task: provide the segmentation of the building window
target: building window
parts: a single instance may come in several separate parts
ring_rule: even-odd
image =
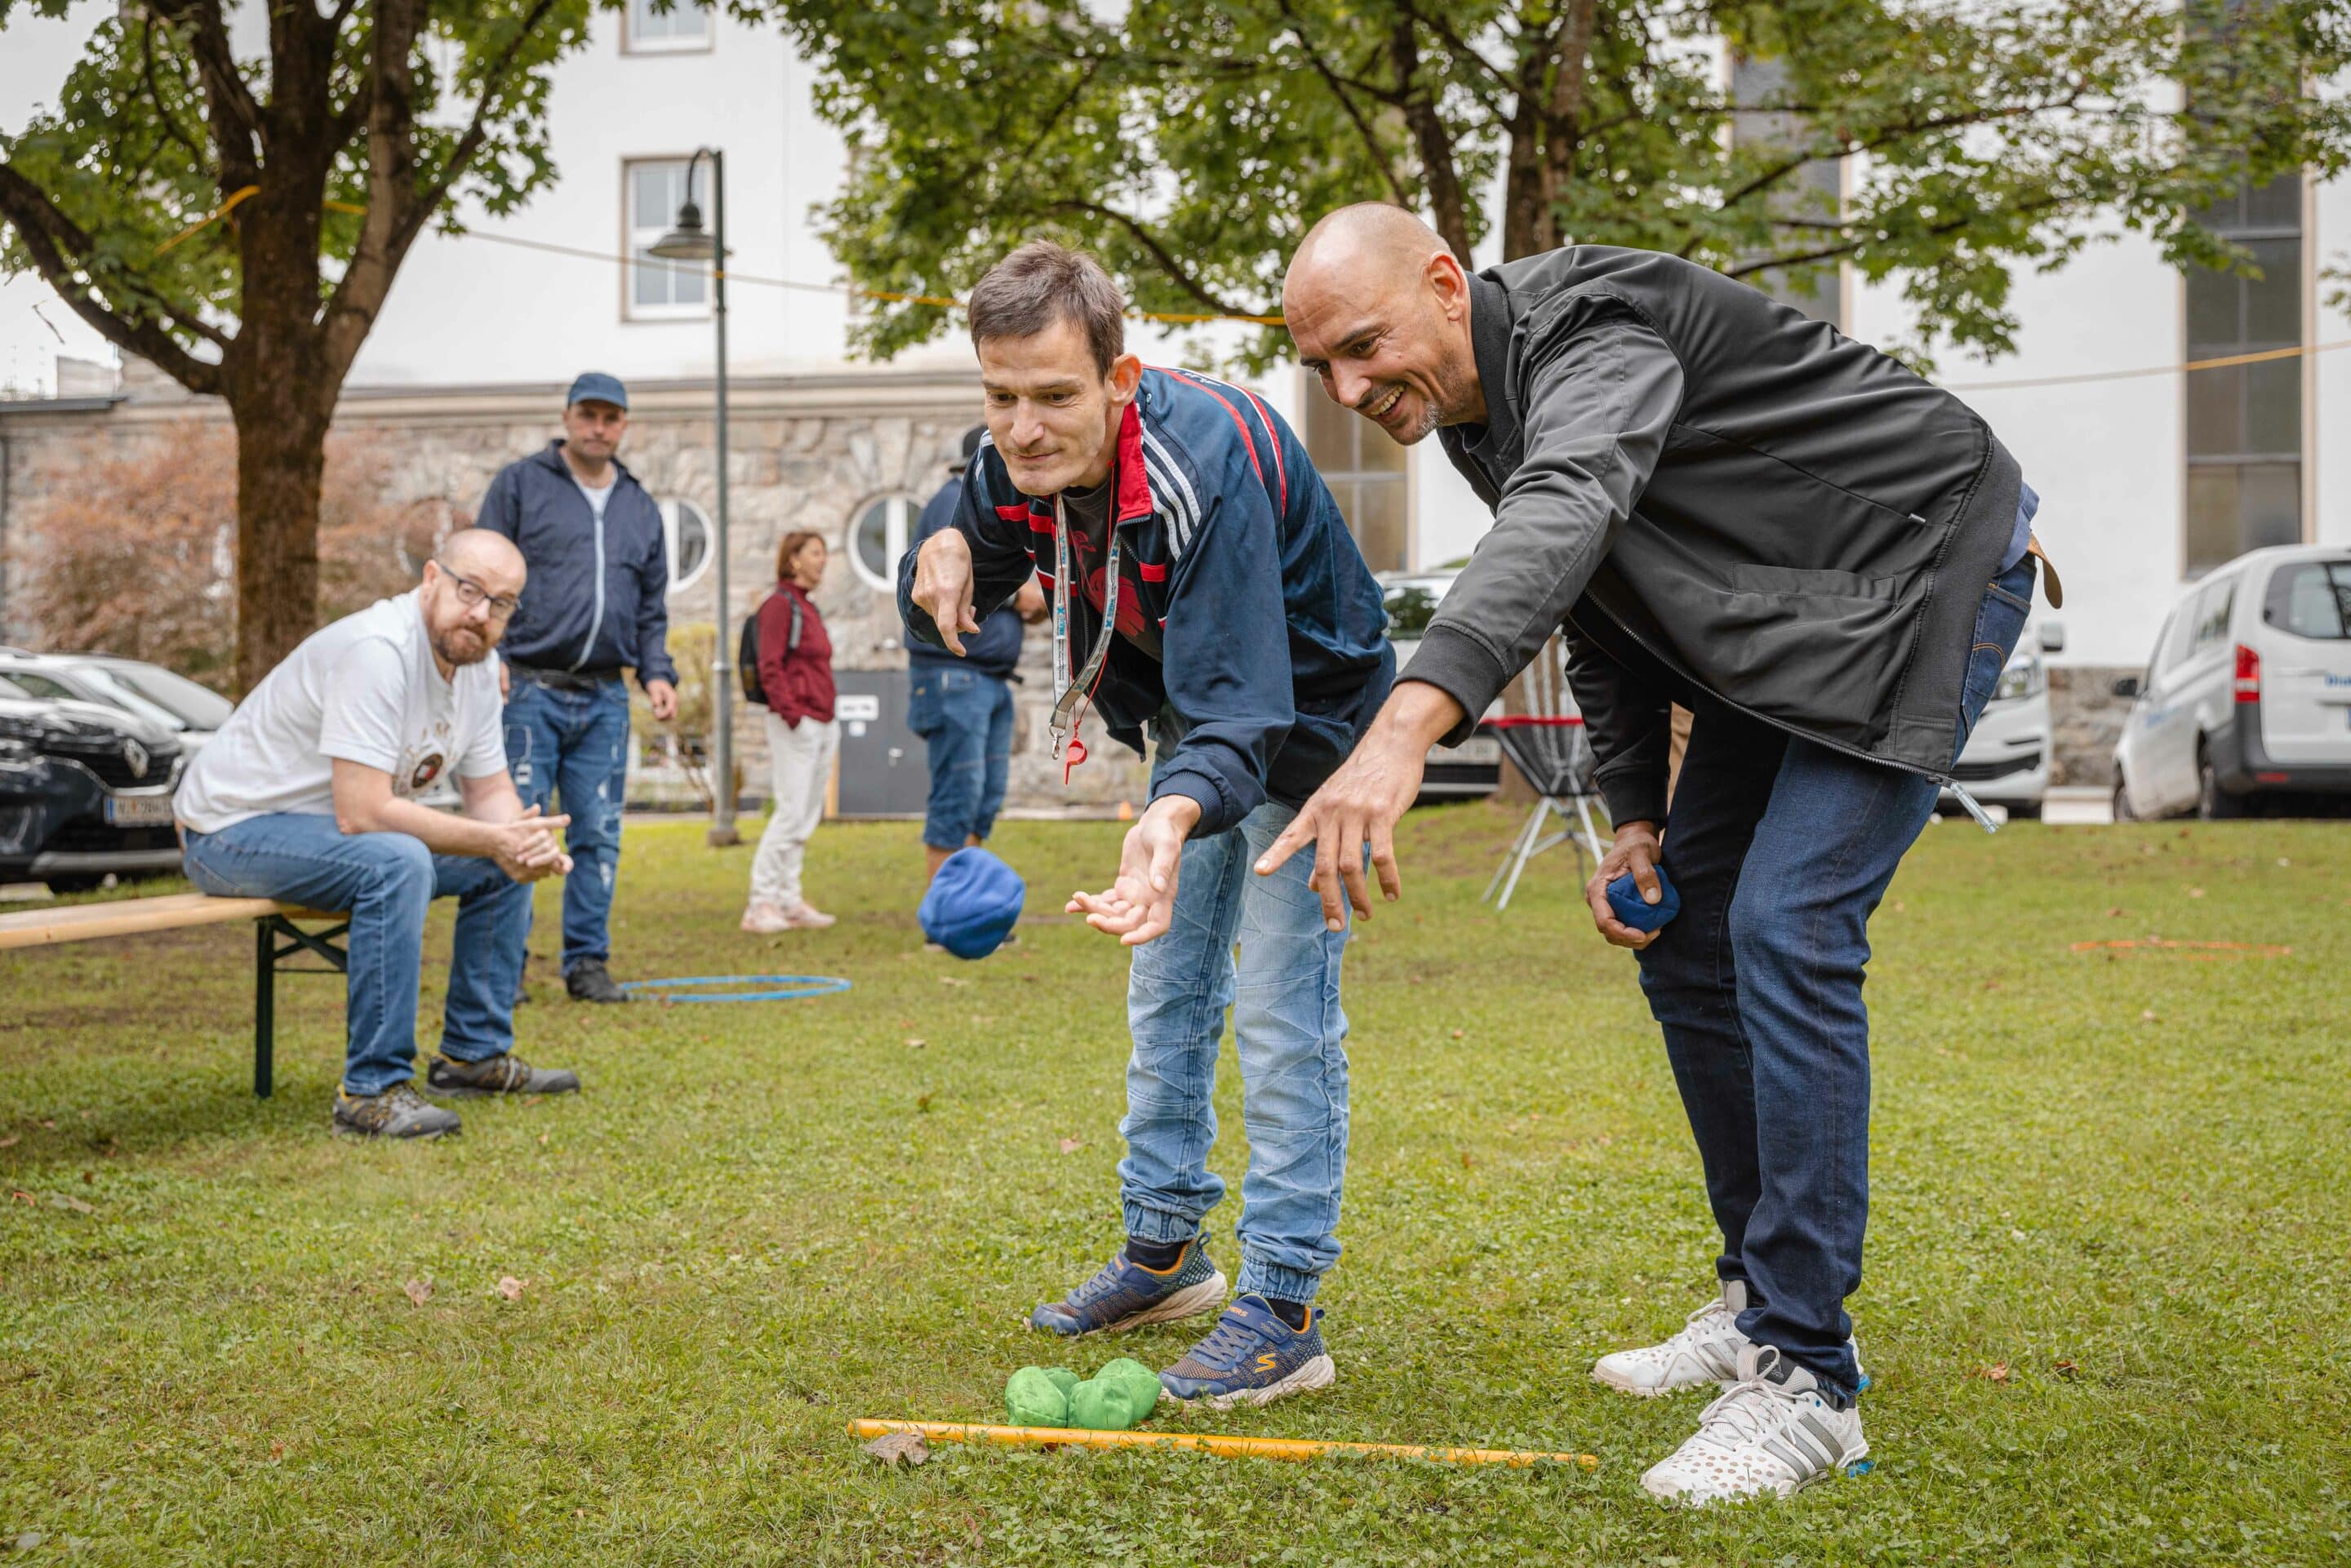
[[[880,498],[867,507],[852,527],[850,558],[858,575],[877,591],[895,595],[900,560],[923,506],[920,501],[904,496]]]
[[[622,51],[632,54],[694,52],[713,48],[714,21],[711,9],[688,0],[675,0],[665,8],[658,8],[659,0],[628,0],[624,15]]]
[[[1305,437],[1309,456],[1330,489],[1368,565],[1375,571],[1403,570],[1411,564],[1410,513],[1405,450],[1372,422],[1331,400],[1317,375],[1305,375]]]
[[[711,560],[714,530],[706,516],[694,504],[684,499],[661,502],[658,507],[663,521],[669,577],[669,592],[674,594],[693,585],[703,574]]]
[[[687,194],[689,159],[634,160],[624,164],[626,243],[631,260],[624,286],[624,317],[633,320],[667,320],[706,318],[710,312],[708,266],[699,262],[673,263],[650,255],[649,247],[671,228]],[[694,167],[693,197],[697,206],[705,204],[707,163]]]
[[[2255,548],[2302,541],[2303,361],[2292,358],[2187,372],[2187,485],[2185,568],[2192,578]],[[2288,173],[2196,214],[2199,222],[2247,250],[2262,274],[2260,279],[2199,268],[2186,275],[2187,353],[2191,361],[2297,347],[2303,342],[2304,256],[2302,179]]]

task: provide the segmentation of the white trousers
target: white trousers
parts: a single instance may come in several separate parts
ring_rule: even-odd
[[[839,721],[804,719],[790,727],[770,711],[763,716],[771,761],[772,800],[768,820],[757,849],[751,877],[751,902],[768,904],[789,914],[802,903],[801,876],[805,846],[821,819],[839,742]]]

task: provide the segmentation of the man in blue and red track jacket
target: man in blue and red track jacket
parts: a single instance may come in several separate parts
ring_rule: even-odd
[[[953,651],[1035,570],[1050,596],[1055,633],[1055,744],[1081,760],[1075,723],[1091,702],[1113,737],[1140,750],[1146,723],[1158,742],[1148,805],[1126,839],[1113,886],[1073,898],[1070,907],[1132,948],[1126,1158],[1119,1166],[1126,1245],[1092,1278],[1031,1315],[1032,1327],[1070,1336],[1223,1312],[1217,1328],[1161,1376],[1176,1399],[1258,1404],[1332,1382],[1315,1293],[1333,1260],[1348,1131],[1345,1021],[1339,989],[1345,922],[1326,923],[1304,869],[1261,879],[1249,869],[1350,751],[1387,693],[1395,669],[1379,590],[1297,436],[1252,393],[1202,376],[1146,368],[1123,347],[1123,298],[1093,259],[1040,240],[1017,249],[974,289],[967,310],[983,374],[989,437],[969,466],[956,521],[901,562],[900,610],[913,635]],[[1215,1069],[1226,1009],[1232,1007],[1251,1155],[1241,1195],[1239,1297],[1226,1307],[1226,1277],[1207,1258],[1201,1223],[1225,1189],[1207,1166]]]

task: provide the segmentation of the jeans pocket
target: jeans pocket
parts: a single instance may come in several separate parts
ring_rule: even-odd
[[[1954,759],[1963,750],[1970,733],[1993,694],[2019,643],[2030,612],[2035,566],[2028,555],[1988,586],[1976,619],[1966,668]]]

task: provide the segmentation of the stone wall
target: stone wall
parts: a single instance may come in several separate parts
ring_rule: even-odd
[[[721,620],[721,646],[731,653],[738,622],[773,586],[776,548],[785,532],[806,528],[825,535],[832,563],[814,599],[833,641],[837,669],[902,669],[905,661],[893,598],[870,586],[849,561],[851,527],[876,499],[896,495],[925,500],[947,479],[946,465],[978,406],[973,371],[880,370],[806,376],[755,378],[729,387],[730,613],[718,618],[714,571],[673,594],[672,623]],[[338,432],[365,433],[389,459],[388,498],[464,525],[498,469],[559,434],[560,386],[352,391],[338,412]],[[0,406],[0,638],[29,639],[29,629],[13,622],[8,589],[36,565],[21,558],[23,519],[89,463],[169,439],[184,420],[226,421],[222,406],[126,376],[129,396]],[[1050,810],[1073,804],[1105,809],[1145,797],[1142,764],[1089,722],[1083,730],[1092,758],[1065,789],[1049,753],[1050,639],[1040,633],[1028,639],[1008,805],[1014,810]],[[643,383],[632,388],[632,420],[621,459],[658,500],[687,500],[716,521],[712,392],[708,384]],[[759,710],[738,704],[734,728],[746,794],[766,796],[767,765]]]
[[[2105,787],[2113,783],[2114,752],[2133,700],[2114,695],[2111,685],[2117,677],[2140,674],[2135,666],[2056,666],[2048,671],[2052,716],[2052,786]]]

